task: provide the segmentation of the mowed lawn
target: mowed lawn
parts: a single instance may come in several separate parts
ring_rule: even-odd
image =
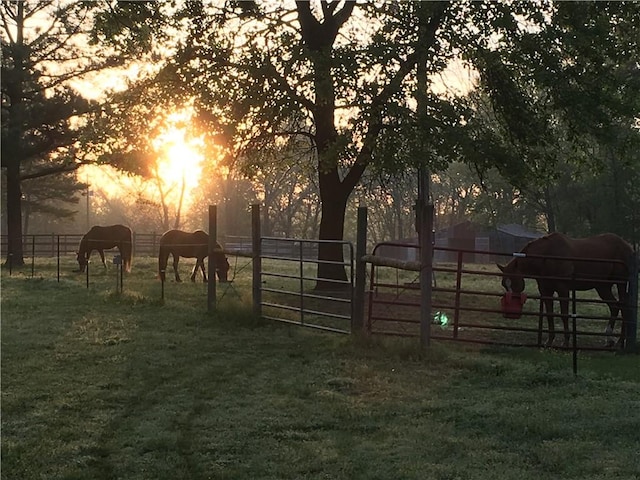
[[[81,275],[69,274],[69,262],[59,283],[50,269],[30,277],[28,270],[2,273],[2,479],[518,479],[640,479],[640,356],[608,353],[580,354],[578,377],[572,374],[570,354],[553,351],[483,348],[436,343],[425,353],[418,348],[416,339],[357,339],[252,319],[249,280],[237,277],[234,291],[219,289],[218,312],[206,313],[206,287],[200,284],[168,282],[164,303],[152,261],[137,261],[125,281],[124,294],[116,293],[113,272],[95,271],[88,290]]]

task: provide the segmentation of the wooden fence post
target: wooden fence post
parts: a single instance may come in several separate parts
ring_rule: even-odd
[[[215,311],[216,305],[216,265],[214,252],[216,247],[217,239],[217,205],[210,205],[208,214],[209,228],[208,261],[208,272],[207,295],[207,304],[209,313]]]
[[[261,305],[262,301],[261,290],[261,233],[260,204],[251,204],[252,222],[252,264],[253,268],[252,283],[253,314],[255,318],[259,319],[262,315]]]
[[[430,344],[432,316],[431,312],[432,288],[432,280],[433,272],[432,268],[433,254],[432,236],[433,218],[433,205],[429,204],[422,204],[419,202],[416,207],[420,221],[418,231],[420,247],[420,289],[421,293],[420,324],[420,342],[422,347],[428,347]]]
[[[364,334],[364,312],[365,294],[366,272],[366,263],[363,257],[365,256],[367,243],[367,207],[358,207],[357,220],[357,236],[356,251],[355,274],[355,290],[353,298],[351,328],[351,334]]]

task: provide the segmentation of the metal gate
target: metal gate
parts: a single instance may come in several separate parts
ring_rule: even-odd
[[[505,315],[499,303],[504,293],[501,286],[501,274],[494,264],[476,264],[478,256],[507,257],[512,255],[486,251],[466,250],[434,247],[435,251],[444,251],[454,258],[453,262],[434,262],[431,338],[436,339],[485,344],[540,347],[549,332],[542,308],[544,297],[539,296],[534,280],[528,280],[528,296],[522,312],[516,316]],[[404,336],[420,336],[420,295],[419,272],[372,264],[371,268],[368,304],[367,327],[369,333]],[[574,331],[569,321],[569,330],[579,350],[599,350],[606,349],[605,327],[610,319],[610,314],[606,303],[593,291],[578,292],[577,297],[569,299],[576,314],[570,314],[576,321]],[[564,331],[558,311],[556,296],[555,318],[556,346],[560,345]],[[407,249],[417,249],[418,245],[405,245],[386,242],[375,246],[374,255],[379,246],[402,246]],[[621,319],[616,322],[616,331],[620,331]]]
[[[260,237],[260,252],[261,265],[259,278],[262,318],[317,329],[347,334],[351,333],[351,324],[354,287],[354,248],[350,242],[342,241],[311,240],[271,237]],[[318,261],[318,246],[322,243],[330,243],[342,245],[344,262]],[[319,279],[315,270],[320,263],[328,263],[340,266],[346,270],[347,280],[337,280]],[[315,291],[314,286],[319,281],[335,284],[335,289]]]

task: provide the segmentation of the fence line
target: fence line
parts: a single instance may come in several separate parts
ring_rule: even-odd
[[[63,234],[51,233],[49,234],[33,234],[23,235],[23,249],[25,257],[41,257],[54,258],[59,255],[63,257],[76,254],[81,240],[84,234]],[[159,252],[159,243],[162,233],[139,233],[133,232],[132,242],[133,246],[133,256],[145,256],[156,257]],[[265,254],[276,255],[287,255],[298,254],[299,246],[294,244],[278,242],[274,239],[269,239],[263,242],[262,249]],[[251,237],[231,236],[226,236],[220,239],[225,251],[238,251],[242,252],[251,251]],[[0,255],[5,259],[8,253],[8,236],[4,233],[0,238]],[[317,256],[317,245],[308,245],[303,246],[305,256]],[[58,237],[60,238],[59,251],[58,250]]]

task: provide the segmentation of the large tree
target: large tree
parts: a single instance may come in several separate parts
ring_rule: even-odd
[[[401,164],[433,163],[438,157],[432,153],[444,145],[445,132],[455,125],[459,118],[451,104],[428,92],[420,92],[424,115],[418,120],[414,101],[417,87],[429,88],[429,76],[443,71],[466,43],[488,46],[491,39],[486,29],[477,29],[468,23],[474,21],[494,26],[497,33],[512,15],[512,9],[498,4],[464,4],[444,2],[367,3],[361,4],[351,1],[301,1],[294,4],[272,4],[264,2],[241,2],[236,10],[217,10],[209,4],[192,1],[185,10],[188,34],[183,47],[163,73],[163,79],[173,78],[173,91],[197,98],[196,103],[211,126],[238,148],[237,157],[246,162],[259,161],[258,151],[267,144],[295,136],[306,138],[315,154],[321,205],[320,240],[339,240],[343,238],[347,201],[370,165],[400,169]],[[324,279],[346,279],[344,269],[334,261],[342,259],[342,247],[328,243],[320,246],[319,259],[318,276]],[[290,129],[291,118],[302,118],[305,122],[298,128]],[[423,82],[419,84],[416,74],[420,62]]]

